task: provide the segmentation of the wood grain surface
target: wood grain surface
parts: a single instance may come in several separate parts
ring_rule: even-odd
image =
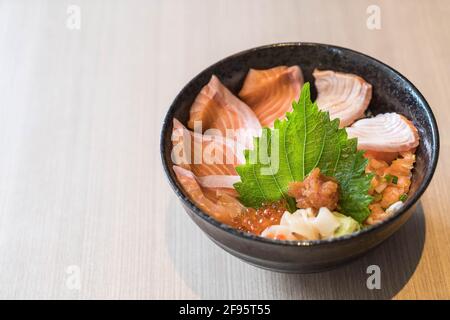
[[[450,141],[450,1],[399,0],[394,1],[358,0],[331,1],[208,0],[174,1],[55,0],[51,1],[0,0],[0,298],[65,298],[70,299],[111,298],[326,299],[340,298],[423,299],[450,298]],[[433,108],[441,133],[441,156],[435,176],[411,220],[394,236],[363,258],[330,272],[307,275],[285,275],[257,269],[229,255],[212,243],[187,217],[165,179],[160,162],[159,135],[163,118],[173,98],[186,82],[207,66],[228,55],[255,46],[282,41],[306,41],[328,43],[351,48],[378,58],[401,72],[419,88]],[[381,290],[367,290],[367,267],[373,263],[381,267]],[[366,24],[370,4],[381,8],[381,30],[370,30]],[[80,29],[68,28],[67,23],[73,12],[67,8],[75,4],[81,11]]]

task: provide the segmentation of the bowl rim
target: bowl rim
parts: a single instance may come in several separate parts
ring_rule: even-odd
[[[429,104],[419,90],[404,76],[399,72],[383,62],[366,54],[354,50],[339,46],[327,44],[311,42],[281,42],[254,47],[249,49],[237,52],[222,59],[206,68],[197,74],[181,89],[172,102],[164,118],[161,131],[160,140],[160,152],[164,170],[171,186],[182,203],[203,220],[209,224],[236,237],[242,238],[247,240],[265,243],[269,245],[306,247],[327,245],[333,243],[348,242],[362,235],[371,233],[377,229],[387,225],[398,219],[411,208],[412,208],[421,197],[430,183],[436,169],[439,156],[440,142],[437,122]],[[351,53],[373,61],[392,72],[408,85],[424,106],[424,110],[429,118],[432,135],[432,145],[431,143],[432,155],[431,168],[426,175],[413,196],[407,200],[400,210],[383,221],[350,234],[335,238],[315,240],[275,240],[239,230],[226,224],[222,223],[198,208],[192,200],[184,194],[175,177],[171,172],[168,164],[165,158],[165,138],[167,129],[172,121],[174,113],[176,109],[176,103],[180,99],[181,95],[190,85],[196,81],[198,77],[231,59],[257,51],[278,47],[297,47],[299,46],[308,46],[339,50],[345,53]]]

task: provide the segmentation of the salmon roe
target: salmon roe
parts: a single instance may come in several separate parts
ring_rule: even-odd
[[[247,213],[239,217],[234,221],[237,229],[259,235],[268,227],[274,225],[280,224],[281,217],[286,210],[286,203],[283,199],[275,202],[263,204],[260,208],[256,210],[253,208],[248,208]]]

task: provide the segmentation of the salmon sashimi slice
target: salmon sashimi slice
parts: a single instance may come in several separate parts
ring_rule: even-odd
[[[231,196],[238,197],[238,192],[234,189],[234,184],[240,181],[240,176],[230,175],[215,175],[201,176],[199,177],[192,173],[192,176],[196,178],[197,183],[201,186],[207,196],[211,191],[214,198],[220,193],[226,193]],[[175,170],[182,170],[180,169],[191,171],[187,169],[180,167],[174,166],[174,171]]]
[[[301,69],[297,66],[280,66],[269,69],[263,70],[250,69],[246,77],[242,88],[239,93],[239,97],[250,106],[258,118],[263,127],[273,127],[275,120],[284,118],[286,113],[292,111],[292,101],[298,100],[301,88],[303,84],[303,77]]]
[[[238,191],[234,188],[234,184],[240,181],[240,176],[228,175],[210,175],[208,176],[195,177],[197,181],[204,190],[211,191],[215,193],[215,197],[219,194],[227,194],[236,198],[239,196]]]
[[[193,129],[196,124],[201,125],[201,131],[207,134],[212,134],[221,135],[228,138],[235,139],[247,147],[251,147],[253,143],[253,137],[261,134],[261,124],[253,111],[249,107],[226,88],[214,74],[207,85],[205,85],[197,96],[190,110],[190,117],[188,123],[188,128]]]
[[[173,163],[186,169],[191,170],[197,177],[208,176],[216,176],[220,175],[237,176],[235,166],[245,162],[244,153],[244,147],[237,142],[221,136],[205,135],[193,132],[184,127],[182,123],[175,118],[173,124],[172,139],[173,147],[171,156]]]
[[[331,119],[340,118],[340,128],[350,125],[356,120],[363,117],[372,97],[372,86],[363,79],[357,75],[337,72],[329,70],[322,71],[315,69],[313,73],[315,80],[315,84],[318,94],[316,102],[319,108],[324,111],[328,111]]]
[[[173,169],[178,180],[184,190],[195,204],[202,210],[219,221],[226,224],[233,225],[235,219],[246,213],[246,208],[233,196],[220,190],[213,190],[209,188],[203,188],[199,183],[195,175],[190,171],[178,166],[173,166]]]
[[[418,132],[413,123],[403,116],[396,113],[384,113],[371,118],[362,119],[356,122],[350,127],[346,128],[349,137],[354,137],[358,138],[358,149],[382,152],[402,152],[410,150],[417,147],[419,143],[419,137]]]
[[[240,181],[240,176],[238,175],[208,175],[210,176],[206,176],[198,177],[197,180],[202,187],[213,188],[229,188],[234,189],[234,184]]]

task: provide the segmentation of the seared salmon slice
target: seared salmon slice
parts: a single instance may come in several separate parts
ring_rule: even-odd
[[[239,97],[250,106],[258,118],[263,127],[273,127],[275,120],[284,118],[286,113],[292,111],[292,101],[298,100],[301,88],[303,84],[303,77],[301,69],[297,66],[280,66],[269,69],[263,70],[250,69],[246,77],[242,88],[239,93]]]
[[[362,119],[356,122],[350,127],[346,128],[349,137],[354,137],[358,138],[358,149],[382,152],[402,152],[410,150],[418,146],[419,142],[419,137],[418,132],[413,123],[403,116],[396,113],[384,113],[371,118]]]
[[[216,175],[229,175],[233,176],[237,175],[235,166],[245,162],[243,151],[244,147],[237,142],[218,135],[205,135],[193,132],[184,127],[182,123],[175,118],[173,124],[172,139],[173,147],[171,156],[173,163],[191,171],[198,177]]]
[[[258,119],[255,114],[249,107],[226,88],[214,74],[207,85],[205,85],[197,96],[190,110],[190,116],[188,126],[191,129],[195,129],[196,122],[201,125],[202,132],[206,134],[214,134],[233,139],[248,147],[252,146],[254,136],[259,136],[261,131],[261,126]]]
[[[219,189],[205,188],[200,185],[195,175],[190,171],[178,166],[172,166],[179,182],[184,190],[198,207],[221,222],[232,225],[235,219],[246,212],[246,208],[232,195]]]
[[[197,178],[197,180],[202,187],[213,188],[225,188],[234,189],[234,184],[240,181],[240,176],[238,175],[211,175],[207,176],[202,176]]]
[[[316,102],[319,108],[324,111],[328,111],[331,119],[340,118],[340,128],[350,125],[356,120],[363,117],[372,97],[372,86],[363,79],[357,75],[337,72],[329,70],[322,71],[315,69],[313,73],[315,80],[315,84],[318,94]]]

